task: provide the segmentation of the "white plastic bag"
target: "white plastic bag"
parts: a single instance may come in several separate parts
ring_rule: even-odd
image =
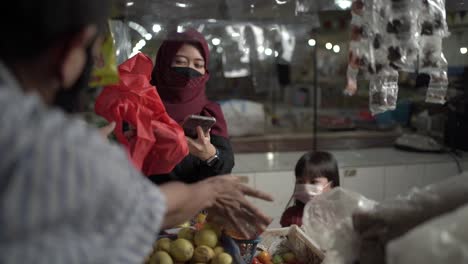
[[[229,101],[222,102],[221,105],[222,110],[227,123],[229,134],[232,136],[261,135],[265,133],[265,113],[264,109],[263,104],[245,100],[227,100]]]
[[[458,209],[464,206],[468,205],[468,172],[459,176],[450,178],[446,180],[420,189],[416,188],[412,190],[406,195],[399,196],[393,199],[387,200],[379,204],[370,211],[364,211],[358,210],[353,213],[353,225],[355,230],[359,233],[361,238],[360,261],[361,264],[374,263],[383,263],[385,259],[385,248],[389,242],[403,236],[411,230],[426,222]]]
[[[444,215],[416,228],[400,238],[389,243],[387,247],[387,255],[386,259],[388,264],[424,264],[429,263],[433,264],[458,263],[468,263],[468,205],[452,213]]]
[[[318,196],[307,204],[304,209],[303,222],[303,226],[307,235],[317,243],[321,250],[326,252],[325,258],[323,264],[330,263],[338,264],[341,263],[352,263],[357,259],[359,250],[359,240],[357,235],[353,229],[351,217],[352,213],[357,209],[364,210],[371,210],[376,205],[375,201],[370,200],[359,194],[342,188],[336,188],[331,191],[322,195]]]

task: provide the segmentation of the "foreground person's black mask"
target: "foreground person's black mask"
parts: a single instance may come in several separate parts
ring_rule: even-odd
[[[60,108],[66,112],[70,113],[74,113],[79,112],[83,110],[85,106],[84,93],[88,87],[88,84],[90,80],[92,71],[93,69],[94,61],[92,53],[92,45],[86,49],[86,60],[84,68],[82,73],[78,79],[72,87],[67,88],[61,87],[55,98],[53,105]]]
[[[186,77],[190,79],[200,77],[204,75],[202,74],[196,70],[192,68],[188,67],[172,67],[172,69],[173,71],[185,76]]]

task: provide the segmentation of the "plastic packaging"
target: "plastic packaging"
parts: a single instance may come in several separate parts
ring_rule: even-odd
[[[363,244],[370,247],[361,247],[360,254],[367,257],[365,262],[361,257],[361,263],[384,263],[385,255],[384,249],[388,242],[401,236],[410,230],[423,223],[431,219],[453,211],[454,210],[468,204],[468,172],[464,174],[450,178],[442,182],[427,186],[423,188],[416,188],[410,191],[408,194],[399,196],[393,199],[387,200],[379,204],[373,210],[357,210],[353,215],[353,222],[354,228],[360,235]]]
[[[446,101],[447,92],[448,88],[448,80],[447,71],[443,69],[439,69],[441,70],[428,72],[430,76],[430,80],[427,91],[426,96],[426,102],[431,103],[444,104]]]
[[[341,188],[336,188],[331,191],[317,197],[308,203],[304,208],[303,223],[303,227],[307,235],[317,243],[321,250],[326,252],[324,263],[346,264],[350,264],[358,258],[359,246],[359,239],[352,226],[351,214],[357,209],[368,211],[375,207],[376,202],[372,201],[357,193]]]
[[[369,106],[370,110],[373,115],[384,112],[390,110],[395,110],[397,102],[398,94],[398,72],[392,69],[387,69],[382,71],[379,75],[375,75],[370,81],[369,92]]]
[[[223,73],[226,78],[236,78],[243,77],[247,76],[251,74],[250,59],[250,49],[247,44],[246,36],[245,31],[246,25],[242,24],[238,24],[236,25],[227,25],[225,28],[225,34],[223,44],[221,50],[217,50],[220,48],[216,48],[217,52],[221,52],[222,54]]]
[[[344,94],[352,95],[356,92],[359,72],[370,81],[369,99],[371,112],[375,114],[395,109],[398,90],[398,71],[419,72],[428,74],[432,77],[425,101],[433,103],[444,103],[448,85],[447,74],[447,62],[442,51],[442,39],[449,35],[446,21],[445,0],[375,0],[369,1],[353,0],[351,8],[352,14],[350,52],[347,74],[347,83]]]
[[[116,60],[117,65],[119,65],[128,59],[129,59],[132,49],[130,35],[130,30],[127,24],[120,20],[110,20],[109,23],[110,29],[114,38],[114,42],[117,62]]]
[[[228,126],[228,130],[231,136],[263,135],[265,132],[265,124],[266,116],[263,104],[251,101],[241,100],[229,100],[220,103],[225,118]]]
[[[422,0],[421,3],[421,10],[420,15],[418,19],[419,23],[420,33],[423,36],[437,36],[441,38],[449,36],[448,26],[446,20],[446,13],[445,0]]]
[[[105,87],[101,94],[97,97],[95,105],[95,112],[109,122],[116,121],[116,127],[114,132],[119,142],[126,148],[133,163],[139,169],[147,176],[152,175],[169,173],[188,153],[188,145],[182,128],[173,120],[169,116],[154,86],[149,83],[153,66],[151,59],[140,53],[119,66],[120,80],[119,84]],[[124,133],[123,127],[125,122],[135,129],[134,135],[128,138]]]
[[[114,43],[114,38],[112,34],[109,29],[102,44],[100,52],[98,56],[94,58],[95,63],[93,69],[90,83],[88,84],[92,87],[100,87],[117,83],[119,82],[119,77],[117,69],[116,55],[116,51]]]
[[[446,101],[446,96],[448,88],[448,81],[447,70],[448,64],[442,51],[442,39],[437,36],[421,36],[421,44],[419,66],[420,73],[424,73],[430,75],[430,80],[426,96],[426,102],[433,103],[444,104]]]
[[[428,263],[435,264],[458,263],[468,263],[468,220],[468,206],[464,206],[454,212],[434,219],[414,229],[403,236],[389,243],[386,250],[387,254],[386,260],[388,264],[424,264]]]

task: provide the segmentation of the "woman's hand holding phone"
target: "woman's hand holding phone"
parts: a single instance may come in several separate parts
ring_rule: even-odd
[[[215,155],[216,153],[216,148],[211,144],[210,131],[209,129],[205,134],[202,129],[199,125],[196,129],[197,131],[197,138],[195,139],[189,138],[191,137],[186,137],[188,142],[189,152],[193,155],[199,158],[200,160],[205,161],[209,159]]]

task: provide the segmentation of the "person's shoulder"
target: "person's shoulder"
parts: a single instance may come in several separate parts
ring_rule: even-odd
[[[19,92],[4,90],[0,90],[0,124],[2,128],[0,132],[0,145],[2,145],[2,149],[8,149],[15,150],[15,154],[26,153],[33,149],[40,149],[41,154],[46,151],[49,153],[58,152],[72,152],[77,155],[92,152],[98,149],[108,149],[108,144],[101,137],[97,130],[90,127],[84,120],[69,116],[60,110],[49,107],[43,104],[38,95],[33,94],[27,95]]]

